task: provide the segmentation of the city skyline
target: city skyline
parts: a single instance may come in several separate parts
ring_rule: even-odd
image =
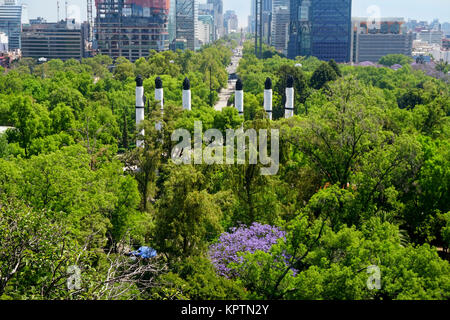
[[[423,1],[419,0],[398,0],[394,1],[376,0],[352,0],[352,16],[357,17],[363,17],[371,15],[368,9],[372,6],[378,6],[380,9],[380,16],[385,17],[404,17],[406,20],[413,19],[424,21],[431,21],[436,18],[443,22],[450,22],[450,10],[441,10],[448,5],[448,0],[429,0],[426,6],[423,6]],[[57,0],[23,0],[19,0],[20,3],[27,5],[29,18],[43,17],[50,22],[57,20]],[[223,0],[224,10],[234,10],[238,16],[239,24],[239,28],[247,27],[247,18],[250,13],[251,0]],[[69,11],[69,17],[71,13],[75,16],[80,15],[82,20],[86,20],[86,0],[66,0],[73,10]],[[65,17],[65,0],[60,0],[60,18]],[[206,3],[206,0],[199,0],[199,3]]]

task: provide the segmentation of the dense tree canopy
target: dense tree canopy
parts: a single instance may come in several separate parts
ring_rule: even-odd
[[[398,64],[403,66],[409,64],[413,62],[413,58],[400,54],[388,54],[380,59],[378,62],[383,65],[389,67],[393,65]]]
[[[251,42],[244,43],[244,55],[237,70],[244,87],[244,116],[232,106],[216,111],[210,107],[210,83],[216,103],[219,89],[226,87],[234,40],[222,40],[196,51],[152,52],[133,63],[100,55],[80,61],[53,60],[39,65],[30,59],[23,59],[7,70],[0,70],[0,126],[11,126],[0,137],[0,299],[450,299],[450,243],[450,85],[412,68],[405,57],[387,56],[379,61],[385,65],[402,64],[403,68],[349,66],[302,56],[290,61],[267,46],[261,59],[255,58]],[[264,163],[176,164],[172,159],[173,147],[181,140],[171,141],[175,128],[192,135],[199,120],[203,131],[214,128],[225,137],[229,129],[267,130],[269,147],[279,134],[279,167],[276,175],[261,175]],[[146,99],[144,122],[135,127],[135,76],[143,76]],[[264,80],[269,76],[273,83],[273,121],[268,119],[263,109]],[[285,120],[286,84],[289,75],[294,79],[295,116]],[[182,110],[182,82],[186,75],[191,81],[192,111]],[[156,248],[158,255],[153,259],[130,258],[128,253],[142,246]],[[81,288],[69,290],[65,284],[75,265],[81,273]],[[164,85],[164,113],[154,96],[155,80],[159,75]],[[380,272],[379,287],[374,290],[369,283],[374,268]],[[248,137],[244,154],[262,156],[263,150],[249,148]],[[198,151],[216,141],[216,137],[197,142]],[[136,138],[144,140],[144,147],[136,149]],[[184,156],[197,152],[184,150]]]

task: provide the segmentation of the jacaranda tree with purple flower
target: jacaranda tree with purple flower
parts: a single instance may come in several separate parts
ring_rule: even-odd
[[[209,254],[212,262],[216,268],[219,274],[228,278],[232,278],[238,276],[237,271],[233,270],[229,267],[229,263],[242,263],[244,259],[242,255],[244,253],[254,253],[259,250],[261,251],[268,252],[275,243],[281,238],[285,239],[285,232],[275,227],[258,223],[253,223],[250,227],[242,226],[238,228],[233,228],[228,232],[223,233],[216,244],[212,245],[209,250]]]

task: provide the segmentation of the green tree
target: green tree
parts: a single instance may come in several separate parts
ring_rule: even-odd
[[[0,299],[43,299],[47,300],[76,299],[142,299],[151,287],[155,289],[155,280],[165,268],[164,264],[156,259],[146,262],[138,261],[132,262],[122,249],[117,253],[89,250],[90,239],[86,238],[82,246],[73,241],[66,224],[53,221],[45,210],[36,210],[15,199],[9,199],[0,205],[0,235],[2,239],[0,246]],[[80,279],[79,284],[71,279],[75,274],[78,268]],[[122,248],[128,244],[123,241],[117,247]],[[74,288],[68,289],[68,283],[72,283]]]
[[[253,254],[246,254],[242,264],[233,264],[241,275],[241,281],[246,288],[252,289],[252,298],[268,299],[326,299],[330,300],[381,299],[387,300],[396,299],[447,299],[450,282],[446,273],[450,266],[448,262],[440,259],[435,250],[427,245],[419,247],[401,245],[398,227],[373,218],[365,224],[361,231],[350,228],[344,228],[335,233],[326,225],[319,221],[309,225],[305,216],[300,216],[288,226],[286,241],[281,241],[268,252],[257,251]],[[370,290],[367,285],[369,278],[368,267],[374,265],[380,269],[381,278],[379,290]]]
[[[35,290],[34,294],[41,294],[43,298],[48,297],[49,292],[56,283],[70,262],[74,263],[73,257],[68,257],[67,252],[64,247],[70,245],[67,237],[63,228],[49,221],[44,211],[34,211],[19,201],[10,200],[3,202],[0,206],[0,236],[2,240],[0,246],[0,298],[13,298],[17,299],[29,292]]]
[[[404,108],[410,109],[414,109],[416,105],[423,104],[424,102],[423,96],[419,89],[411,89],[406,92],[406,93],[399,97],[397,101],[398,105],[401,109],[406,109]]]
[[[218,276],[211,263],[207,258],[199,257],[188,257],[185,261],[180,262],[175,265],[172,272],[163,275],[158,279],[159,287],[153,293],[153,298],[166,300],[167,299],[211,300],[245,299],[247,295],[243,287],[231,280]]]
[[[238,127],[242,124],[243,120],[239,115],[239,114],[236,108],[232,107],[225,107],[227,108],[223,108],[221,112],[219,112],[215,113],[214,118],[214,128],[221,130],[225,135],[225,129],[234,129]]]
[[[96,55],[95,57],[91,58],[86,58],[82,59],[82,64],[89,66],[92,70],[93,77],[104,78],[111,74],[110,73],[108,69],[109,66],[112,65],[113,61],[109,56],[105,55]]]
[[[118,57],[115,62],[115,66],[114,73],[115,77],[120,81],[124,81],[128,78],[133,78],[135,73],[135,65],[123,57]]]
[[[75,118],[72,109],[60,102],[50,113],[50,117],[52,120],[52,129],[54,133],[58,133],[62,131],[68,132],[74,129],[75,122]]]
[[[63,103],[68,106],[72,108],[75,115],[77,116],[84,110],[87,105],[86,98],[76,89],[63,85],[57,87],[51,91],[50,96],[50,110],[58,106],[58,104]]]
[[[449,64],[446,60],[445,62],[441,60],[437,65],[436,63],[436,70],[444,73],[448,73],[450,68]]]
[[[310,86],[315,89],[320,89],[324,87],[329,81],[333,81],[337,79],[337,75],[333,68],[328,64],[324,62],[315,70],[311,77],[310,82]]]
[[[292,128],[289,141],[312,161],[322,174],[324,179],[332,184],[338,184],[342,187],[346,186],[352,170],[360,157],[378,142],[382,136],[374,133],[380,133],[382,121],[381,116],[377,108],[372,106],[369,95],[357,82],[350,82],[346,80],[341,80],[331,86],[334,95],[323,105],[312,109],[308,118],[300,120],[298,124]]]
[[[449,180],[450,174],[450,165],[447,159],[449,155],[449,146],[448,142],[442,141],[434,141],[427,137],[418,137],[417,139],[420,143],[423,156],[417,157],[419,161],[417,173],[413,177],[411,185],[402,197],[405,207],[402,213],[402,217],[406,222],[405,227],[408,231],[413,241],[417,243],[431,242],[439,246],[443,246],[441,235],[441,230],[445,223],[445,219],[442,215],[450,210],[448,195],[450,188]]]
[[[447,250],[447,252],[450,247],[450,212],[447,212],[445,215],[445,226],[442,228],[441,233],[442,237],[444,241],[444,245]]]
[[[8,144],[7,138],[5,134],[0,134],[0,158],[6,158],[11,152],[10,148]]]
[[[94,168],[99,157],[109,150],[113,151],[117,148],[116,144],[120,135],[119,127],[114,116],[109,108],[97,105],[93,105],[86,108],[80,115],[80,119],[76,122],[75,129],[77,132],[79,138],[82,142],[88,152],[91,156],[91,167]]]
[[[342,74],[339,67],[336,62],[332,59],[328,61],[329,66],[333,69],[338,77],[341,77],[342,75]]]
[[[389,54],[379,59],[378,63],[389,67],[395,64],[398,64],[403,66],[409,64],[413,62],[412,58],[405,55],[399,54]]]
[[[222,213],[214,197],[201,187],[205,184],[205,176],[191,165],[173,166],[165,183],[164,189],[165,193],[158,203],[158,210],[155,221],[155,243],[157,247],[169,257],[173,259],[203,254],[206,250],[208,241],[216,237],[221,230],[219,222]]]
[[[33,139],[38,136],[39,133],[38,128],[39,130],[40,121],[39,116],[35,110],[31,98],[19,96],[14,101],[12,105],[12,109],[11,118],[15,128],[10,134],[14,136],[13,140],[15,140],[19,143],[20,147],[24,149],[25,155],[27,158],[30,155],[29,150]]]

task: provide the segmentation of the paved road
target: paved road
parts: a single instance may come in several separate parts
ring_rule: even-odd
[[[227,88],[223,88],[219,94],[219,101],[214,105],[215,110],[220,111],[225,107],[227,106],[227,102],[230,97],[234,92],[235,88],[236,80],[228,80],[228,84]],[[236,52],[231,58],[232,64],[227,67],[228,76],[229,75],[235,73],[236,73],[239,62],[239,61],[242,57],[242,51],[243,47],[237,47]]]

